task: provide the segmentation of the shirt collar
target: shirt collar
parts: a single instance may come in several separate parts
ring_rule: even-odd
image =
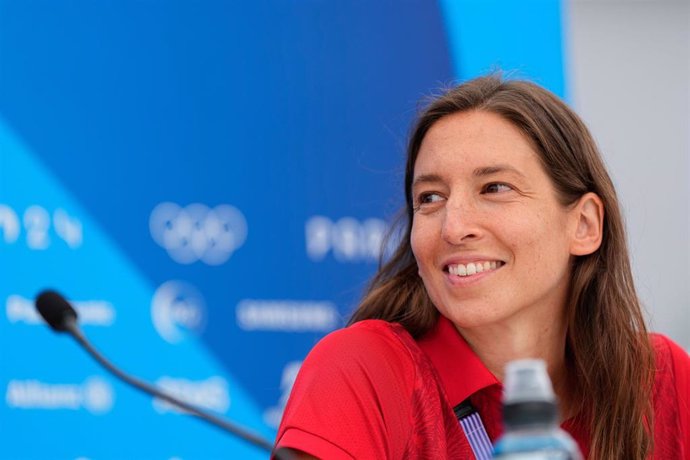
[[[440,315],[436,325],[428,333],[418,340],[418,344],[432,362],[441,379],[444,388],[452,406],[456,405],[465,400],[478,391],[495,384],[501,384],[498,380],[484,365],[455,327],[450,320]]]

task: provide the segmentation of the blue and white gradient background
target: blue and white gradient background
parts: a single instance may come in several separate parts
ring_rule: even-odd
[[[0,0],[0,306],[0,459],[162,459],[265,458],[265,454],[114,381],[68,338],[52,334],[33,313],[33,297],[44,287],[56,288],[76,303],[85,333],[107,356],[127,370],[272,439],[294,376],[308,350],[326,333],[344,324],[375,268],[383,235],[402,202],[402,163],[405,137],[421,100],[441,87],[499,68],[540,83],[582,108],[596,135],[608,140],[605,120],[596,119],[605,97],[589,98],[580,83],[594,79],[586,72],[589,56],[587,39],[579,40],[571,19],[591,14],[591,3],[566,4],[555,0],[505,0],[293,1],[33,0]],[[643,293],[656,327],[689,347],[688,145],[686,137],[654,158],[660,188],[673,172],[685,178],[675,189],[677,219],[656,228],[658,201],[645,202],[627,191],[628,208],[645,210],[630,233]],[[637,181],[624,167],[633,160],[616,161],[609,159],[615,179]],[[650,266],[670,263],[674,269],[658,279],[647,275]],[[650,238],[681,247],[659,254]],[[690,107],[686,79],[684,114]],[[593,31],[607,36],[609,24]],[[641,156],[644,171],[650,160]]]

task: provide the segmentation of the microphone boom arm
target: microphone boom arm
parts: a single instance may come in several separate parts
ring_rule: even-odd
[[[273,447],[271,443],[259,436],[231,423],[213,415],[205,412],[188,403],[173,397],[142,381],[123,372],[112,364],[87,341],[74,319],[69,318],[64,321],[65,330],[79,343],[83,346],[90,355],[111,373],[121,380],[135,387],[143,392],[163,400],[213,425],[247,441],[252,444],[265,450],[271,452]]]

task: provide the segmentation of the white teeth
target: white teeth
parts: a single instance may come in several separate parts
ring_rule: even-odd
[[[499,261],[484,261],[480,262],[477,262],[465,264],[448,265],[448,271],[450,274],[463,277],[497,269],[503,265],[503,263]]]

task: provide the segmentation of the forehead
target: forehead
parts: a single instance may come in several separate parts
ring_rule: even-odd
[[[531,143],[517,127],[499,115],[483,111],[470,111],[445,116],[432,125],[423,140],[415,164],[414,175],[443,172],[447,173],[463,171],[467,168],[471,169],[491,167],[497,164],[509,165],[527,173],[535,168],[541,169],[539,158]]]

